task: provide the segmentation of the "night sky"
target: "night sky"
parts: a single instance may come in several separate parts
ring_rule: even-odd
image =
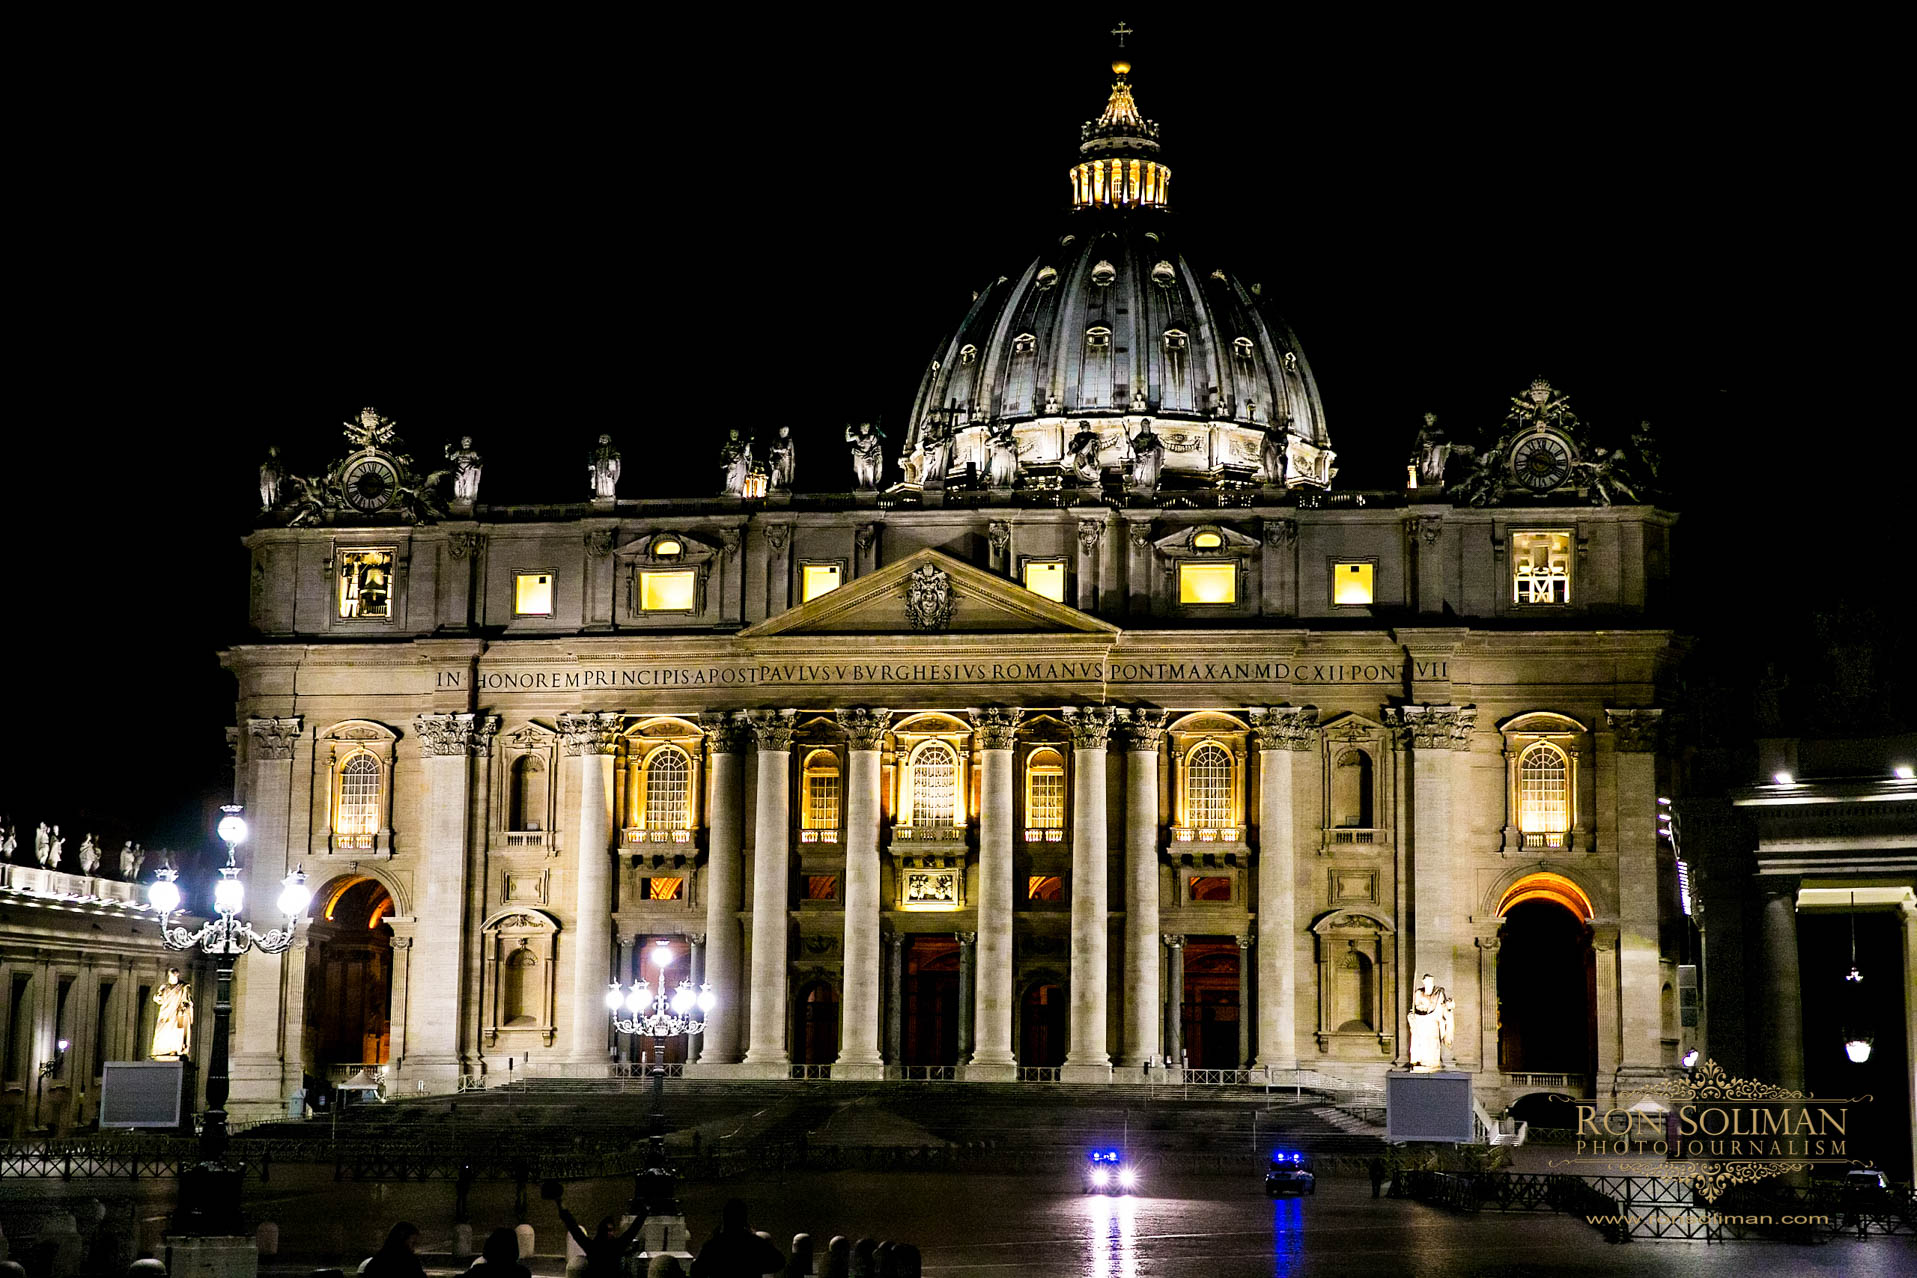
[[[1022,9],[918,19],[711,10],[611,28],[303,31],[233,59],[176,30],[158,60],[133,32],[81,57],[32,114],[16,176],[33,229],[15,238],[17,404],[0,489],[14,563],[0,812],[159,845],[206,842],[206,808],[224,793],[233,690],[213,654],[244,636],[244,531],[256,504],[255,467],[269,442],[311,474],[343,453],[339,424],[366,403],[393,417],[422,462],[464,431],[486,456],[483,501],[577,499],[589,441],[609,430],[628,458],[622,496],[709,489],[724,428],[796,428],[802,487],[843,487],[842,423],[882,415],[896,442],[923,366],[980,285],[1020,270],[1059,229],[1079,125],[1103,107],[1116,17]],[[1126,10],[1139,108],[1164,126],[1174,205],[1200,270],[1229,266],[1293,324],[1319,378],[1343,488],[1395,487],[1422,411],[1468,438],[1538,374],[1552,379],[1599,434],[1649,417],[1661,433],[1692,627],[1761,636],[1861,585],[1876,594],[1903,582],[1909,409],[1894,407],[1908,260],[1887,192],[1905,148],[1886,136],[1890,82],[1870,73],[1871,33],[1636,22],[1618,11],[1412,26],[1376,10],[1329,21],[1173,7]]]

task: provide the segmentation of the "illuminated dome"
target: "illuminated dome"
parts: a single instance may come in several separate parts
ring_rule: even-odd
[[[990,429],[1012,427],[1021,469],[1063,462],[1069,441],[1087,419],[1122,454],[1119,430],[1135,436],[1147,417],[1166,443],[1165,476],[1170,487],[1199,486],[1222,479],[1327,488],[1334,471],[1320,396],[1298,340],[1282,320],[1262,309],[1257,291],[1207,261],[1195,266],[1184,254],[1176,220],[1165,206],[1170,171],[1160,159],[1159,126],[1139,115],[1122,60],[1105,112],[1082,128],[1079,162],[1070,171],[1074,210],[1029,266],[986,287],[928,365],[915,403],[905,450],[910,454],[927,434],[951,436],[953,468],[987,467]],[[1288,432],[1283,476],[1269,474],[1265,435],[1274,424]]]

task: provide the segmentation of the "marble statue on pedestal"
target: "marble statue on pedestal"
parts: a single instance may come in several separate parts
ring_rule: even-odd
[[[725,496],[744,497],[747,478],[751,472],[752,453],[750,440],[742,439],[737,427],[729,430],[727,439],[721,444],[722,492]]]
[[[856,488],[861,491],[872,491],[878,488],[883,470],[882,434],[870,422],[862,422],[855,427],[847,426],[845,437],[850,448]]]
[[[1134,490],[1148,497],[1154,495],[1160,482],[1164,453],[1163,441],[1153,431],[1151,422],[1148,418],[1143,421],[1139,432],[1128,441],[1132,456],[1131,485]]]
[[[988,427],[988,486],[997,489],[1011,489],[1016,483],[1018,458],[1017,447],[1010,423],[1004,423]]]
[[[132,881],[137,875],[134,845],[130,839],[124,845],[119,855],[120,875],[123,880]]]
[[[589,456],[589,476],[593,497],[598,500],[613,500],[616,496],[616,489],[621,473],[621,454],[613,445],[609,433],[598,436],[597,446]]]
[[[943,424],[935,421],[928,421],[921,434],[919,447],[921,482],[930,485],[942,482],[950,467],[951,433]]]
[[[1442,431],[1436,425],[1437,415],[1428,411],[1424,416],[1424,424],[1418,434],[1410,460],[1412,487],[1441,487],[1452,450]]]
[[[11,861],[18,848],[18,841],[17,828],[9,821],[5,830],[4,837],[0,839],[0,861]]]
[[[90,875],[96,871],[101,863],[102,857],[94,835],[89,832],[84,837],[78,853],[78,864],[82,873]]]
[[[794,486],[796,471],[796,446],[792,439],[790,426],[780,426],[775,440],[769,446],[767,452],[770,469],[769,480],[769,489],[773,491],[792,492]]]
[[[41,822],[37,828],[35,838],[35,851],[37,862],[43,867],[48,866],[50,854],[50,836],[49,827],[46,822]]]
[[[49,864],[52,869],[60,869],[64,856],[65,838],[60,835],[60,826],[54,825],[52,831],[52,838]]]
[[[1078,430],[1067,447],[1072,470],[1079,483],[1085,485],[1098,485],[1101,479],[1101,470],[1098,459],[1101,441],[1099,436],[1089,422],[1081,422]]]
[[[176,1060],[186,1056],[190,1046],[190,1030],[195,1016],[190,986],[181,981],[179,969],[169,968],[167,982],[155,991],[151,1001],[159,1008],[150,1055],[154,1060]]]
[[[452,484],[454,502],[461,505],[470,505],[476,501],[483,464],[482,456],[473,448],[471,436],[462,436],[457,448],[449,446],[445,451],[446,458],[452,464],[453,474]]]
[[[262,506],[262,510],[271,510],[279,504],[280,488],[284,475],[281,465],[277,446],[269,446],[266,458],[259,467],[259,488]]]
[[[1265,428],[1262,453],[1266,484],[1278,487],[1285,486],[1289,463],[1288,452],[1290,433],[1287,425],[1281,422],[1274,422]]]
[[[1436,986],[1434,976],[1426,972],[1414,992],[1408,1017],[1409,1037],[1409,1068],[1414,1071],[1434,1071],[1442,1068],[1442,1051],[1451,1044],[1454,1032],[1455,1002],[1442,987]]]

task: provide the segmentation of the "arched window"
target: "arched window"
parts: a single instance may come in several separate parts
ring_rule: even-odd
[[[1529,846],[1562,847],[1571,825],[1570,770],[1568,758],[1556,745],[1538,741],[1524,750],[1518,761],[1518,827],[1524,843]]]
[[[1371,829],[1374,825],[1373,763],[1369,754],[1363,750],[1351,749],[1338,756],[1332,780],[1332,801],[1333,829]]]
[[[911,758],[909,775],[911,803],[909,824],[915,827],[952,827],[958,825],[957,756],[952,746],[942,741],[928,741],[919,746]]]
[[[1234,360],[1248,370],[1253,361],[1254,351],[1254,344],[1250,338],[1241,336],[1233,340],[1232,348]]]
[[[1233,780],[1234,765],[1231,752],[1218,742],[1206,741],[1195,746],[1186,757],[1184,783],[1187,824],[1194,829],[1217,830],[1235,827]]]
[[[1035,334],[1030,333],[1022,333],[1014,337],[1013,346],[1014,355],[1030,355],[1034,353],[1036,344]]]
[[[834,840],[841,824],[841,775],[837,757],[831,750],[814,750],[805,758],[802,774],[801,829],[810,832],[828,832],[830,836],[826,841]],[[817,841],[816,837],[805,841]]]
[[[1027,838],[1060,840],[1065,823],[1065,777],[1063,757],[1059,751],[1048,748],[1035,751],[1028,757],[1026,779],[1026,818]]]
[[[509,806],[509,829],[515,831],[541,831],[547,807],[546,771],[543,761],[536,755],[527,754],[518,758],[512,765]]]
[[[346,846],[370,847],[382,826],[381,811],[382,768],[378,758],[362,749],[350,755],[340,767],[334,824],[334,835],[353,841]]]
[[[511,954],[504,965],[502,975],[502,1023],[507,1026],[523,1026],[535,1024],[538,1004],[537,977],[537,959],[530,949],[521,947]]]
[[[662,746],[655,750],[646,764],[642,828],[648,830],[687,830],[691,828],[690,762],[684,751],[674,746]]]

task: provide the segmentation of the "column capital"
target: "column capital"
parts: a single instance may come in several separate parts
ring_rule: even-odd
[[[1094,552],[1102,539],[1106,524],[1103,519],[1079,519],[1077,527],[1077,538],[1082,552],[1088,554]]]
[[[1234,937],[1237,947],[1242,953],[1250,950],[1254,943],[1254,938],[1248,935]],[[1241,975],[1245,971],[1241,966]]]
[[[464,756],[482,756],[488,752],[500,722],[497,716],[482,716],[469,713],[422,714],[415,717],[415,736],[422,758]]]
[[[246,728],[251,741],[250,757],[256,761],[274,761],[290,759],[296,742],[302,732],[302,719],[298,716],[277,718],[251,718],[246,721]]]
[[[1602,924],[1593,926],[1592,941],[1594,949],[1602,951],[1615,950],[1619,943],[1620,930],[1618,924]]]
[[[1480,935],[1475,938],[1476,947],[1488,953],[1495,953],[1501,947],[1501,933],[1492,933],[1488,935]]]
[[[796,711],[791,709],[748,711],[745,725],[753,735],[759,752],[785,752],[791,749],[796,731]]]
[[[1405,704],[1382,709],[1384,722],[1393,732],[1400,744],[1419,749],[1462,751],[1469,748],[1471,734],[1475,728],[1477,710],[1475,706]]]
[[[702,945],[705,943],[707,934],[703,932],[686,933],[689,943],[696,945]]]
[[[623,716],[617,712],[586,712],[577,714],[563,714],[558,717],[557,730],[564,744],[565,752],[568,756],[605,755],[616,753]]]
[[[736,716],[722,711],[704,711],[699,714],[699,722],[707,755],[737,753],[739,747],[740,725]]]
[[[888,948],[895,950],[899,949],[902,945],[904,938],[903,934],[896,931],[889,931],[883,934],[883,941]]]
[[[1261,750],[1268,751],[1278,750],[1303,751],[1312,749],[1316,743],[1319,710],[1314,706],[1286,706],[1251,708],[1249,718]]]
[[[1117,724],[1128,749],[1135,752],[1156,752],[1159,748],[1165,732],[1168,715],[1165,710],[1153,708],[1121,709],[1116,712]]]
[[[1107,746],[1114,719],[1114,710],[1111,706],[1096,705],[1092,706],[1066,706],[1061,709],[1061,716],[1072,736],[1074,747],[1080,749],[1102,749]]]
[[[838,721],[847,738],[850,750],[876,750],[880,748],[892,714],[888,708],[880,707],[874,708],[855,707],[839,709],[836,713]]]
[[[975,932],[960,932],[954,934],[956,938],[962,946],[970,946],[975,945],[979,935]]]
[[[1183,934],[1164,933],[1161,938],[1164,945],[1172,949],[1182,948],[1186,939]]]
[[[1654,751],[1658,748],[1663,710],[1654,708],[1605,708],[1606,727],[1613,733],[1615,749],[1620,752],[1642,753]]]
[[[970,717],[980,740],[980,748],[986,750],[1008,750],[1014,747],[1016,732],[1024,712],[1020,707],[986,707],[971,711]]]

